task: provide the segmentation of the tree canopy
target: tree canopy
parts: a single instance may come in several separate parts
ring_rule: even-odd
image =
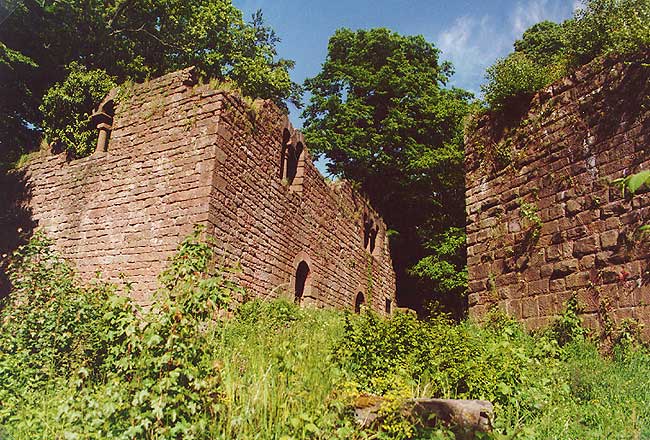
[[[386,221],[391,231],[393,256],[398,275],[398,287],[403,304],[420,308],[430,299],[458,299],[464,291],[464,192],[462,119],[467,113],[470,94],[462,90],[444,87],[453,70],[449,63],[440,62],[438,49],[421,36],[403,36],[385,29],[355,31],[340,29],[330,38],[327,57],[319,74],[305,82],[305,89],[311,93],[310,102],[304,112],[306,137],[313,153],[329,158],[329,171],[333,174],[357,182]]]
[[[76,87],[74,83],[64,81],[69,74],[76,74],[78,79],[83,79],[83,69],[95,75],[99,69],[119,83],[128,80],[139,81],[192,65],[196,66],[201,76],[236,82],[246,95],[271,99],[280,104],[299,101],[299,87],[290,80],[289,71],[293,66],[292,60],[278,59],[275,47],[279,40],[272,29],[264,25],[261,13],[255,14],[250,23],[244,22],[241,12],[228,0],[130,0],[106,1],[56,0],[48,2],[37,0],[10,0],[4,3],[0,16],[8,16],[0,28],[0,128],[0,157],[6,161],[15,160],[17,154],[37,144],[33,136],[45,124],[54,130],[65,130],[67,126],[53,126],[62,116],[43,115],[38,108],[48,89],[58,84],[57,95]],[[81,68],[70,67],[70,63],[77,63]]]

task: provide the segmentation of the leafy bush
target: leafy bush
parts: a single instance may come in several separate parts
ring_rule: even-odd
[[[496,110],[505,108],[512,104],[519,97],[532,94],[559,77],[555,75],[545,66],[540,65],[525,54],[520,52],[515,52],[504,58],[499,60],[492,66],[487,69],[486,75],[487,83],[481,87],[485,98],[491,108]]]
[[[60,380],[77,390],[66,393],[59,403],[61,410],[57,417],[68,436],[126,438],[149,436],[160,438],[201,437],[206,429],[220,399],[220,366],[211,355],[211,339],[218,325],[217,311],[227,305],[230,296],[240,290],[224,274],[214,271],[212,247],[200,239],[202,228],[197,229],[181,244],[168,269],[161,274],[163,287],[153,308],[138,319],[128,298],[116,295],[115,288],[104,284],[84,287],[75,279],[72,269],[51,250],[49,241],[38,234],[13,257],[12,280],[15,290],[2,311],[0,377],[3,393],[17,402],[26,390],[36,390],[38,386]],[[8,404],[0,415],[9,418],[19,405]]]
[[[159,276],[160,283],[163,287],[162,295],[155,304],[161,303],[166,307],[165,302],[172,301],[181,312],[198,320],[210,320],[218,310],[227,307],[232,299],[232,295],[243,295],[243,290],[229,278],[230,270],[225,268],[217,268],[214,251],[215,242],[211,236],[206,235],[204,226],[196,225],[191,235],[184,239],[179,246],[176,254],[171,258],[168,266]]]
[[[93,153],[97,138],[97,129],[91,126],[90,115],[111,89],[116,86],[114,79],[101,69],[91,70],[76,62],[72,62],[67,67],[67,76],[64,81],[55,84],[45,93],[40,109],[43,114],[43,129],[48,142],[58,144],[73,157],[77,158],[86,156]]]
[[[71,267],[51,249],[51,242],[38,232],[28,244],[20,248],[14,255],[10,268],[13,287],[12,293],[3,303],[0,312],[0,403],[17,398],[24,392],[37,389],[55,377],[68,378],[81,369],[92,379],[97,379],[108,371],[114,359],[119,355],[115,350],[127,340],[127,333],[137,327],[131,304],[125,297],[116,295],[116,287],[99,282],[82,289]],[[4,408],[0,404],[0,418]]]
[[[569,20],[565,23],[567,46],[567,54],[571,63],[575,66],[582,65],[603,54],[617,53],[625,54],[650,47],[650,3],[646,0],[590,0],[585,3],[584,8],[576,10],[573,20]]]
[[[235,316],[236,320],[247,325],[256,326],[263,326],[275,330],[289,326],[294,322],[299,321],[304,315],[301,309],[295,304],[287,301],[280,300],[272,302],[252,301],[243,304],[237,308]]]
[[[371,314],[366,314],[359,320],[347,322],[345,334],[337,351],[337,360],[354,381],[364,390],[379,393],[412,388],[419,384],[426,384],[429,394],[440,397],[479,398],[506,405],[515,397],[518,404],[532,409],[538,401],[546,398],[542,384],[530,368],[535,365],[552,364],[558,357],[558,345],[548,338],[533,339],[525,334],[518,324],[501,317],[493,319],[490,325],[482,329],[470,324],[454,325],[444,316],[428,322],[423,322],[408,314],[397,314],[392,320],[383,320]]]
[[[613,359],[602,358],[594,344],[583,337],[587,332],[573,318],[575,311],[570,309],[555,327],[555,331],[533,335],[526,334],[518,323],[498,312],[492,312],[482,327],[467,322],[456,326],[444,317],[428,322],[418,321],[410,315],[398,314],[391,320],[383,320],[371,314],[347,320],[344,334],[335,352],[335,359],[346,375],[362,391],[402,396],[485,399],[495,402],[497,439],[504,433],[508,438],[538,439],[557,438],[642,438],[650,434],[650,410],[645,406],[650,398],[650,391],[640,385],[650,368],[640,360],[650,361],[648,350],[622,345]],[[402,427],[394,435],[380,438],[435,438],[433,433],[420,430],[414,436],[405,436],[406,429]],[[562,348],[554,336],[564,337]]]
[[[562,346],[566,345],[577,340],[582,340],[587,334],[586,329],[582,327],[582,321],[579,316],[580,310],[578,303],[577,296],[572,295],[567,302],[565,309],[558,319],[556,319],[552,325],[547,330],[550,337],[554,339]]]

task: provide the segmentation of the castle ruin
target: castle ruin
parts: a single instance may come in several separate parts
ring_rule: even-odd
[[[293,129],[285,113],[269,101],[248,101],[235,94],[197,83],[192,67],[110,94],[93,118],[99,131],[97,151],[89,157],[70,161],[62,154],[43,152],[26,167],[32,219],[55,243],[64,256],[74,263],[82,277],[89,280],[100,270],[102,278],[118,282],[121,276],[133,283],[133,299],[146,306],[157,287],[157,276],[184,236],[188,235],[195,224],[204,224],[217,242],[220,262],[242,268],[236,276],[248,293],[261,298],[289,297],[299,303],[356,310],[364,306],[388,315],[395,305],[395,280],[384,222],[364,198],[345,182],[328,182],[314,166],[301,133]]]

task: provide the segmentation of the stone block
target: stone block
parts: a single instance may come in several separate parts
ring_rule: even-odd
[[[574,243],[573,250],[573,254],[579,257],[584,255],[596,253],[598,250],[599,245],[597,237],[593,236],[590,236],[579,240]]]
[[[548,295],[543,295],[538,298],[539,312],[540,316],[551,316],[557,313],[556,300],[555,295],[550,294]]]
[[[549,291],[549,279],[539,279],[541,280],[533,281],[528,283],[528,295],[533,296],[548,293]]]
[[[538,303],[536,298],[528,298],[522,301],[522,318],[528,318],[535,317],[539,316],[539,312]]]
[[[619,230],[610,230],[600,234],[600,239],[601,245],[603,249],[612,249],[616,247],[618,243],[619,234]]]
[[[590,281],[590,275],[588,271],[576,273],[567,276],[565,279],[566,281],[566,285],[568,289],[572,289],[584,287],[589,285]]]
[[[560,261],[554,264],[553,267],[552,278],[561,278],[571,274],[577,272],[579,267],[579,263],[577,259],[573,258],[574,259],[568,259]]]
[[[522,301],[518,299],[511,299],[506,302],[506,313],[510,316],[514,317],[516,319],[522,318]]]
[[[553,279],[555,280],[550,280],[549,286],[549,290],[552,292],[561,292],[565,290],[566,288],[566,281],[563,279]]]
[[[566,202],[566,211],[568,215],[574,215],[581,211],[582,209],[581,203],[574,199],[571,199]]]

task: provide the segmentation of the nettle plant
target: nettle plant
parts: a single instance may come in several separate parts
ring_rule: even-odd
[[[521,219],[527,223],[529,237],[534,240],[538,239],[543,224],[541,218],[539,214],[539,209],[535,203],[530,203],[520,199],[519,202],[520,211],[519,212]]]
[[[622,194],[625,197],[626,192],[633,196],[640,191],[650,189],[650,170],[644,170],[623,178],[615,179],[612,184],[621,188]],[[643,235],[650,234],[650,225],[646,224],[639,227],[638,232]]]
[[[216,269],[213,246],[198,225],[192,234],[182,242],[167,268],[160,276],[161,288],[150,311],[139,310],[126,296],[119,295],[118,287],[98,281],[90,285],[80,283],[71,267],[52,250],[51,242],[39,232],[13,256],[11,279],[14,289],[0,312],[0,424],[8,422],[19,408],[25,393],[62,381],[73,391],[61,401],[58,422],[68,427],[65,438],[209,438],[209,427],[221,405],[221,366],[213,357],[215,335],[222,326],[218,311],[228,306],[231,296],[241,293],[241,288],[229,279],[228,273]]]

